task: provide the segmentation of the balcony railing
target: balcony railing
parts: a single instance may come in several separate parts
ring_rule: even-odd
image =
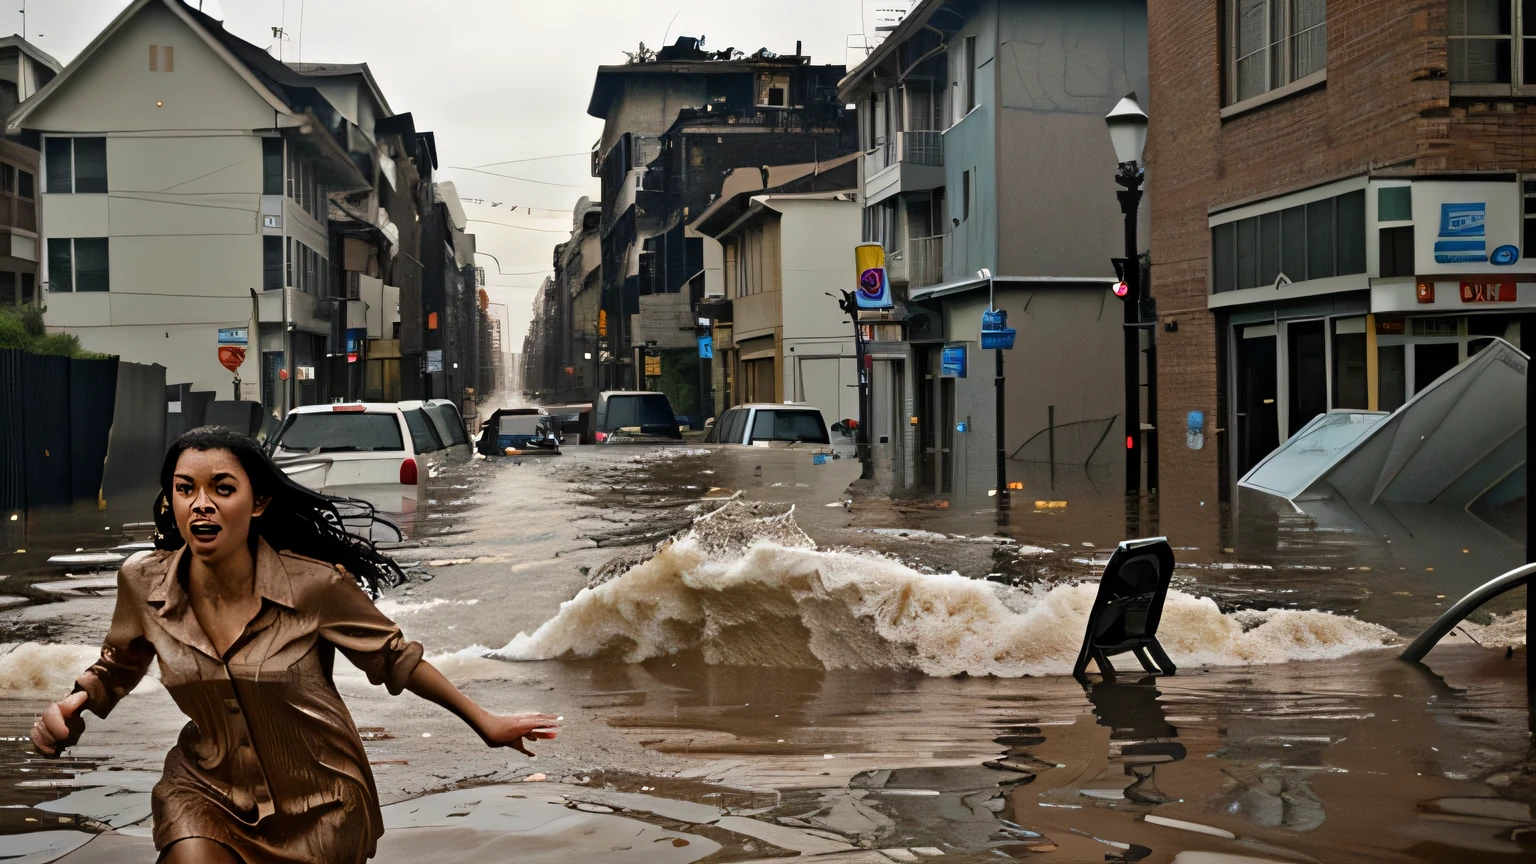
[[[948,249],[948,233],[929,237],[909,238],[904,254],[906,270],[910,290],[943,283],[946,269]]]
[[[926,166],[943,166],[943,141],[942,132],[931,130],[910,130],[896,133],[894,138],[877,139],[875,148],[866,152],[865,161],[866,176],[901,162]]]
[[[941,132],[932,130],[911,130],[898,133],[898,143],[901,150],[900,160],[911,164],[929,166],[940,166],[944,165],[943,152],[943,138]]]

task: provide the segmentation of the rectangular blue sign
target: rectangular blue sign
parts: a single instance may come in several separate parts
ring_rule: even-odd
[[[698,356],[702,359],[713,359],[713,351],[712,336],[705,335],[698,337]]]
[[[965,344],[944,345],[941,354],[941,377],[952,378],[966,378],[966,365],[967,353]]]

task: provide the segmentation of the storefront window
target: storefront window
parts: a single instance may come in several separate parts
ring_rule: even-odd
[[[1365,214],[1365,191],[1360,190],[1211,227],[1211,276],[1213,293],[1274,285],[1282,273],[1292,282],[1366,273]]]

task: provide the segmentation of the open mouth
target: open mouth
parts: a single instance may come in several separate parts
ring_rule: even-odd
[[[208,522],[199,522],[191,524],[190,529],[191,534],[196,538],[204,540],[210,540],[216,537],[222,529],[216,524]]]

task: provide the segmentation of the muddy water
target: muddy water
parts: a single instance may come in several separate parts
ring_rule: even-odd
[[[1421,570],[1356,553],[1357,543],[1301,525],[1263,552],[1184,548],[1164,636],[1182,667],[1178,677],[1083,686],[1061,675],[1080,642],[1085,591],[1073,583],[1096,574],[1126,525],[1044,508],[997,527],[984,509],[971,514],[918,501],[888,503],[847,494],[858,466],[786,451],[578,448],[560,460],[480,463],[436,477],[417,514],[421,545],[397,551],[417,580],[381,603],[483,702],[558,709],[576,728],[537,765],[643,795],[741,801],[758,821],[820,833],[861,849],[942,850],[949,860],[1169,861],[1201,851],[1273,861],[1529,861],[1529,807],[1516,801],[1505,768],[1525,754],[1523,653],[1481,648],[1467,639],[1436,650],[1429,675],[1395,661],[1390,646],[1455,598],[1453,567]],[[387,723],[401,737],[370,746],[386,801],[462,782],[483,772],[468,749],[436,758],[407,742],[426,723],[400,702],[369,701],[362,687],[343,686],[360,724]],[[652,558],[648,551],[736,493],[759,505],[757,527],[677,542]],[[0,699],[0,735],[18,735],[36,703]],[[618,555],[633,556],[604,586],[576,595]],[[88,645],[100,614],[69,632]],[[133,695],[146,710],[165,710],[163,698]],[[1160,525],[1180,547],[1177,524]]]

